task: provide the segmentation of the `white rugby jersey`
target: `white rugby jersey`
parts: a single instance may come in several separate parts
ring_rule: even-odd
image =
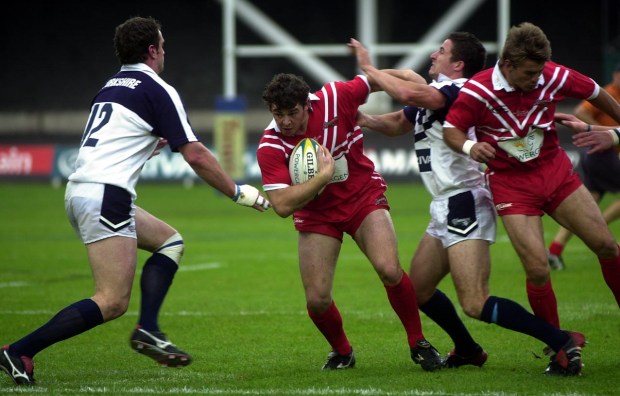
[[[414,144],[421,177],[425,186],[434,198],[450,196],[478,186],[483,186],[485,182],[483,172],[479,169],[479,164],[468,156],[455,152],[444,143],[443,136],[443,123],[450,107],[457,97],[460,89],[467,80],[466,78],[451,80],[445,76],[440,74],[437,81],[434,81],[429,85],[439,90],[446,98],[446,106],[442,109],[432,110],[410,106],[406,106],[403,110],[407,118],[414,126]],[[469,139],[476,140],[472,129],[469,134]]]
[[[143,166],[153,152],[160,137],[166,138],[172,151],[178,151],[178,147],[186,143],[198,140],[190,125],[182,102],[176,90],[165,82],[147,65],[141,64],[123,65],[120,71],[108,81],[93,99],[89,118],[82,139],[74,171],[69,177],[69,181],[111,184],[126,189],[135,199],[136,195],[135,187]]]

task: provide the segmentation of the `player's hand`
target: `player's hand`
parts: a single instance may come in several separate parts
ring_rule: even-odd
[[[261,212],[263,212],[268,209],[271,205],[269,201],[264,197],[260,193],[256,188],[250,185],[245,184],[243,185],[236,185],[236,195],[232,198],[234,202],[244,206],[252,207]]]
[[[470,156],[473,159],[478,162],[485,163],[495,158],[496,151],[491,145],[485,142],[477,142],[471,147]]]
[[[588,124],[580,120],[575,116],[571,114],[561,113],[556,113],[554,117],[555,122],[559,123],[573,130],[573,132],[582,132],[587,131]]]
[[[348,45],[351,49],[352,53],[356,56],[357,62],[360,69],[365,70],[365,68],[372,65],[372,64],[368,50],[357,40],[352,37]]]
[[[322,177],[326,178],[327,182],[331,181],[333,175],[335,171],[335,161],[330,152],[330,151],[321,145],[319,145],[318,159],[319,163],[319,171],[318,175]]]
[[[611,134],[607,131],[591,131],[589,132],[581,132],[573,135],[573,143],[576,147],[583,148],[589,148],[586,154],[590,154],[604,151],[610,149],[614,146],[614,140]]]
[[[168,143],[168,141],[164,138],[159,138],[159,139],[156,146],[154,150],[151,154],[148,159],[150,159],[155,156],[159,155],[161,151]]]

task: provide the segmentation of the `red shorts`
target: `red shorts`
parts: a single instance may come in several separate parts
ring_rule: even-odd
[[[338,222],[330,222],[317,219],[307,215],[302,217],[296,212],[293,217],[295,229],[300,232],[311,232],[331,236],[341,241],[343,240],[343,234],[346,233],[352,236],[357,230],[365,218],[372,212],[379,209],[383,209],[390,210],[386,196],[384,187],[366,193],[358,200],[356,205],[352,208],[351,215],[346,221]]]
[[[551,161],[541,161],[540,167],[532,171],[517,173],[502,172],[498,173],[490,172],[487,176],[493,199],[498,215],[521,214],[535,216],[541,216],[545,213],[552,213],[565,199],[583,184],[574,169],[567,155],[562,152]]]

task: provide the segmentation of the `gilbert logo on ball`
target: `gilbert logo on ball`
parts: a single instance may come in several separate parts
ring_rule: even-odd
[[[289,161],[289,171],[293,185],[300,184],[312,179],[319,171],[318,164],[317,152],[319,145],[314,139],[308,138],[303,138],[292,150]]]

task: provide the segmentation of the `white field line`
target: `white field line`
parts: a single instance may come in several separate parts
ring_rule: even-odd
[[[170,317],[260,317],[283,316],[292,316],[307,317],[307,310],[297,310],[279,311],[259,309],[257,310],[248,310],[220,312],[218,311],[188,311],[184,310],[171,312],[163,310],[159,316]],[[610,301],[607,303],[588,304],[581,306],[579,310],[573,310],[562,313],[562,317],[568,320],[588,320],[592,315],[601,314],[613,314],[618,311],[615,302]],[[369,312],[371,311],[350,310],[345,313],[347,317],[354,317],[372,320],[380,320],[388,322],[396,322],[398,319],[395,313],[390,310]],[[0,315],[41,316],[50,316],[58,312],[46,309],[36,309],[16,310],[0,309]],[[138,316],[138,311],[127,311],[124,316]]]
[[[13,281],[11,282],[0,282],[0,288],[20,287],[30,286],[30,283],[21,281]]]
[[[189,265],[181,265],[178,270],[178,272],[185,272],[198,271],[218,269],[224,267],[221,263],[215,262],[210,263],[204,263]],[[9,282],[0,282],[0,289],[5,288],[14,288],[31,286],[35,284],[35,283],[20,281],[11,281]]]
[[[79,388],[58,388],[48,389],[39,386],[31,387],[26,390],[22,388],[15,388],[3,389],[3,392],[15,394],[49,394],[119,394],[194,395],[245,395],[249,396],[260,395],[291,395],[306,396],[355,395],[364,396],[368,395],[389,396],[436,396],[440,395],[453,396],[467,396],[480,395],[480,393],[450,393],[439,391],[418,390],[416,389],[404,391],[391,391],[374,388],[313,388],[262,389],[248,389],[200,388],[189,387],[166,389],[142,387],[129,387],[125,388],[115,385],[111,387],[91,387],[83,386]],[[501,392],[492,392],[484,391],[484,396],[513,396],[516,394]],[[582,394],[571,392],[569,396],[582,396]],[[562,395],[562,393],[554,392],[554,396]]]
[[[179,266],[178,272],[182,272],[197,271],[206,270],[217,269],[223,267],[222,263],[214,262],[212,263],[206,263],[190,265],[185,265],[181,264],[181,266]]]

